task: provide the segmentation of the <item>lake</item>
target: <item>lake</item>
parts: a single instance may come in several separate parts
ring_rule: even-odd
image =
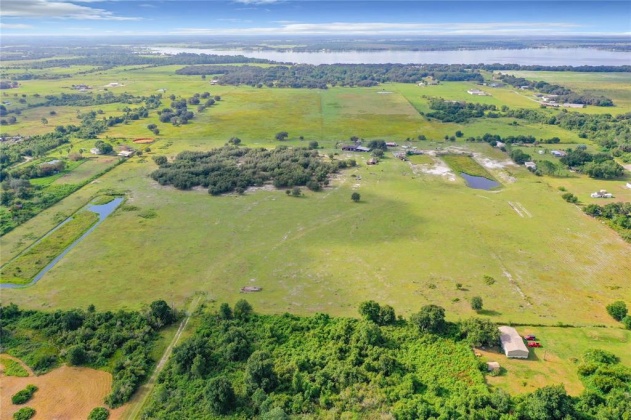
[[[463,172],[459,174],[465,179],[465,180],[468,187],[475,189],[491,190],[492,189],[500,186],[501,184],[493,180],[488,179],[483,177],[469,175]]]
[[[601,50],[586,48],[567,48],[509,49],[429,51],[343,51],[297,52],[287,51],[219,49],[161,47],[150,49],[156,52],[166,54],[189,53],[227,55],[241,55],[252,58],[268,59],[275,61],[318,65],[339,63],[354,64],[412,63],[417,64],[429,64],[433,63],[448,64],[471,64],[488,63],[559,66],[602,65],[616,66],[625,65],[631,65],[631,52]]]

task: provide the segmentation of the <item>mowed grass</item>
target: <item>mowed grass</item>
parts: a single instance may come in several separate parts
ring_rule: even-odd
[[[83,234],[86,230],[98,220],[97,214],[89,211],[85,211],[77,214],[71,220],[60,227],[44,238],[23,254],[18,256],[16,259],[3,266],[0,270],[0,277],[3,283],[22,284],[26,284],[57,256],[61,253],[71,244]]]
[[[530,349],[530,356],[528,360],[507,359],[502,352],[497,349],[490,351],[481,351],[483,361],[497,361],[505,370],[504,374],[496,377],[486,376],[487,383],[493,387],[503,389],[513,395],[530,392],[545,385],[562,383],[571,395],[578,395],[583,391],[584,387],[577,372],[578,365],[582,363],[585,352],[591,349],[601,349],[611,352],[619,357],[622,364],[631,365],[631,354],[628,350],[631,343],[631,332],[618,328],[596,328],[592,327],[576,328],[544,327],[516,327],[521,335],[534,334],[543,347]]]
[[[53,185],[70,184],[79,184],[105,170],[118,162],[118,158],[113,156],[89,156],[81,164],[72,170],[64,173],[53,182]]]
[[[449,154],[441,156],[441,159],[446,162],[453,171],[458,174],[463,173],[473,176],[483,177],[488,179],[495,180],[495,179],[490,173],[471,157],[466,155]]]

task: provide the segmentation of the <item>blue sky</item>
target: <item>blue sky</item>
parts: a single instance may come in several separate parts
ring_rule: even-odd
[[[445,1],[364,1],[357,0],[335,1],[305,0],[198,0],[186,1],[164,0],[3,0],[0,9],[0,30],[2,35],[136,36],[155,35],[224,35],[229,36],[254,35],[287,37],[307,35],[406,36],[451,35],[541,36],[562,35],[631,35],[631,1]]]

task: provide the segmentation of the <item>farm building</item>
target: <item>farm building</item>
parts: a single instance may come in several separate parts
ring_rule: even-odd
[[[91,154],[99,155],[101,154],[101,150],[97,148],[91,148],[90,151]]]
[[[118,156],[127,157],[131,157],[134,153],[134,151],[132,150],[121,150],[118,154]]]
[[[499,326],[501,345],[507,358],[518,358],[527,359],[529,356],[529,351],[524,343],[522,338],[514,328],[507,326]]]
[[[553,156],[558,157],[562,157],[566,156],[566,152],[557,150],[553,150],[550,152]]]
[[[501,366],[500,365],[498,362],[487,362],[487,370],[490,372],[496,371],[500,371]]]
[[[627,188],[631,189],[631,182],[627,182],[626,185]]]
[[[389,147],[396,147],[399,145],[395,142],[386,142],[386,146]]]
[[[529,162],[525,162],[524,165],[529,169],[536,170],[536,163],[531,161],[527,161]]]
[[[600,191],[592,193],[590,196],[593,198],[613,198],[613,194],[608,192],[605,190],[600,190]]]
[[[354,145],[344,145],[346,146],[342,146],[342,150],[345,151],[364,152],[368,152],[372,149],[366,147]]]
[[[482,96],[487,96],[487,93],[481,90],[477,89],[469,89],[471,90],[467,90],[467,94],[468,93],[471,95]]]

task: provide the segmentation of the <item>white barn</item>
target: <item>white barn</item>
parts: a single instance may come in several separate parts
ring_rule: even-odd
[[[507,326],[499,326],[501,345],[507,358],[518,358],[527,359],[529,356],[529,351],[522,338],[514,328]]]

